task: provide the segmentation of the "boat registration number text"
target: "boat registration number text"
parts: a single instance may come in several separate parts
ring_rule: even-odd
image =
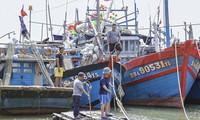
[[[87,80],[87,79],[91,79],[99,77],[99,74],[97,73],[92,73],[89,72],[85,73],[84,79]],[[76,76],[73,76],[69,78],[70,81],[74,81],[77,77],[78,78],[77,74]]]
[[[191,67],[192,66],[196,71],[197,72],[198,72],[200,68],[200,64],[198,60],[198,62],[196,61],[192,61]]]
[[[139,71],[137,72],[131,72],[130,75],[131,78],[134,78],[141,75],[152,72],[153,71],[159,70],[163,68],[165,68],[171,66],[171,65],[170,61],[165,61],[167,62],[161,61],[160,61],[147,65],[140,67],[139,66]]]

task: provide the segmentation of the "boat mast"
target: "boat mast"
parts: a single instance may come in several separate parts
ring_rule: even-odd
[[[164,16],[165,20],[166,34],[166,47],[169,47],[170,45],[170,33],[169,22],[169,18],[168,5],[168,0],[164,0],[164,9],[165,13],[164,11],[165,15],[165,18]]]
[[[31,40],[31,22],[32,10],[32,5],[29,5],[29,9],[30,13],[29,18],[29,37]]]
[[[138,26],[137,15],[137,11],[136,0],[134,0],[134,5],[135,17],[135,34],[139,34],[138,30]]]
[[[67,12],[68,0],[66,2],[66,9],[65,14],[65,18],[63,26],[64,30],[63,39],[63,41],[65,41],[67,36],[66,35],[66,27],[67,25],[66,24],[67,20],[66,22],[67,16]]]
[[[53,31],[51,20],[50,8],[49,3],[48,1],[48,7],[49,19],[50,29],[52,41],[54,41],[53,34],[52,29]]]
[[[100,0],[97,0],[97,6],[96,4],[97,14],[97,26],[96,29],[99,37],[100,29]]]
[[[47,7],[48,9],[47,3],[48,1],[46,0],[45,2],[46,14],[46,25],[47,37],[48,39],[48,12],[47,9],[48,11]]]

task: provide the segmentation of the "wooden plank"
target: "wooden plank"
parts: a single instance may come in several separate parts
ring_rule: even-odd
[[[61,115],[69,118],[74,119],[73,112],[61,112]]]
[[[82,111],[80,112],[81,118],[81,120],[101,120],[101,111],[91,111],[91,115],[90,116],[90,111]],[[63,117],[68,118],[70,120],[75,120],[73,116],[73,112],[72,111],[68,112],[61,112],[61,114],[56,115],[61,117],[59,118]],[[125,118],[121,118],[117,116],[115,117],[114,115],[113,117],[109,117],[109,120],[127,120]]]
[[[51,120],[70,120],[70,119],[63,116],[59,114],[55,113],[53,113],[53,119]]]
[[[61,112],[61,115],[71,119],[74,120],[75,120],[73,114],[73,112]],[[80,113],[81,117],[81,120],[96,120],[94,119],[90,119],[92,118],[88,116]]]
[[[92,118],[95,120],[100,120],[101,118],[101,111],[100,110],[98,111],[91,111]],[[115,117],[114,115],[113,117],[109,117],[109,120],[126,120],[123,118],[121,118],[118,116]],[[90,115],[90,111],[81,111],[81,113],[79,113],[87,116],[91,118]]]

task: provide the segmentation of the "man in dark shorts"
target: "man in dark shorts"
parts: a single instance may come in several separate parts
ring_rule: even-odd
[[[100,80],[100,86],[99,93],[100,97],[101,111],[101,118],[104,119],[108,119],[108,117],[112,116],[112,114],[108,113],[110,105],[110,95],[113,93],[111,92],[113,91],[109,90],[109,86],[113,88],[113,87],[110,83],[110,77],[109,79],[111,71],[109,67],[105,67],[107,68],[104,68],[103,73],[103,75],[101,79]]]
[[[56,80],[55,81],[56,87],[60,87],[58,86],[62,87],[62,81],[63,73],[65,69],[65,67],[63,61],[63,55],[62,55],[64,51],[64,48],[63,47],[59,47],[59,51],[56,55],[56,65],[54,69],[54,73]]]
[[[81,101],[82,93],[86,94],[86,95],[88,98],[89,100],[90,96],[91,95],[87,94],[87,93],[84,89],[82,80],[83,82],[84,78],[85,74],[83,72],[79,72],[78,74],[78,78],[75,79],[73,89],[73,96],[72,94],[73,98],[73,104],[74,108],[73,113],[75,119],[77,119],[75,120],[80,119],[79,113],[80,109],[80,105]]]
[[[121,47],[121,43],[120,39],[121,41],[121,36],[120,31],[116,30],[116,24],[112,24],[112,30],[110,31],[108,31],[107,36],[107,42],[109,45],[109,49],[111,54],[112,54],[116,51],[114,50],[117,50],[117,56],[118,58],[122,49]]]

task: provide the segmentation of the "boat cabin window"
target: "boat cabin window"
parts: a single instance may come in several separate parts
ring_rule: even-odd
[[[133,51],[134,49],[134,41],[130,41],[130,50]]]
[[[20,63],[13,63],[13,67],[20,67]]]
[[[138,49],[139,45],[139,41],[133,40],[135,41],[131,40],[123,40],[125,41],[121,41],[122,47],[123,47],[123,51],[134,51]]]
[[[32,73],[32,69],[24,69],[24,73]]]
[[[13,70],[13,73],[20,73],[20,69],[16,68],[13,68],[12,72]]]
[[[28,63],[26,63],[25,62],[24,67],[32,67],[32,64]]]
[[[125,51],[128,51],[129,49],[128,50],[129,46],[128,41],[125,41]]]

